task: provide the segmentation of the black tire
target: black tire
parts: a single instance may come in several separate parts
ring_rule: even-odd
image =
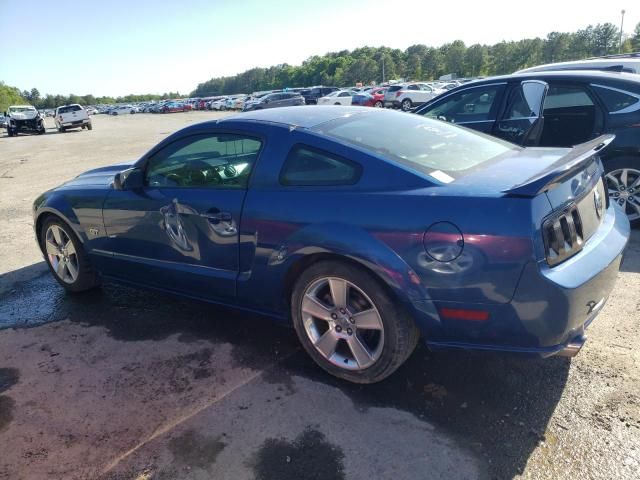
[[[45,123],[41,123],[39,130],[38,128],[38,133],[39,135],[47,133],[46,132],[46,128],[44,124]]]
[[[339,102],[337,102],[333,104],[336,105],[338,106],[341,105]]]
[[[61,133],[63,133],[67,130],[63,127],[59,127],[58,130]]]
[[[374,105],[374,107],[379,108],[383,108],[383,102],[381,101],[376,101]]]
[[[87,124],[87,128],[88,130],[92,130],[92,124],[91,122]]]
[[[47,264],[53,276],[63,288],[69,292],[76,293],[86,291],[100,286],[100,277],[93,269],[82,244],[71,227],[56,216],[51,216],[45,220],[39,233],[39,243]],[[50,259],[46,252],[46,233],[52,225],[59,227],[66,235],[73,244],[78,267],[78,277],[71,283],[66,282],[60,278],[54,270]]]
[[[291,298],[291,313],[294,327],[300,341],[307,352],[318,365],[332,375],[355,383],[366,384],[379,382],[389,376],[406,361],[417,345],[420,335],[414,321],[405,309],[394,300],[381,281],[363,268],[352,264],[335,261],[323,261],[312,265],[304,271],[296,281]],[[316,348],[309,337],[303,323],[301,307],[305,293],[310,286],[323,277],[338,277],[355,285],[369,297],[380,315],[384,329],[384,339],[381,354],[373,364],[361,370],[351,370],[340,367],[326,359]]]
[[[405,99],[401,102],[401,109],[406,112],[412,109],[412,102],[409,98]]]
[[[618,170],[627,169],[632,171],[627,174],[630,176],[629,183],[633,183],[638,177],[640,170],[640,157],[619,157],[621,158],[608,159],[604,161],[605,175],[605,180],[607,175]],[[640,218],[636,218],[632,220],[630,219],[630,223],[633,228],[640,228]],[[633,197],[636,199],[640,198],[640,188],[636,187],[633,193]],[[609,195],[612,202],[617,202],[620,198],[613,195]],[[605,185],[605,190],[609,186],[614,191],[614,185]],[[626,208],[628,213],[631,207],[625,205],[624,208]]]

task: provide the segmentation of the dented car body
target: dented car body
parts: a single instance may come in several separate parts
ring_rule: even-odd
[[[612,139],[606,136],[575,148],[523,148],[446,123],[396,112],[331,106],[287,108],[241,114],[188,127],[171,135],[137,161],[92,170],[40,196],[33,205],[34,223],[38,236],[47,216],[56,215],[73,229],[96,270],[104,277],[265,314],[288,321],[292,288],[301,272],[315,262],[329,257],[358,265],[379,279],[399,307],[409,312],[430,347],[496,350],[540,355],[575,354],[584,341],[585,329],[601,310],[614,284],[629,234],[629,222],[616,204],[608,202],[598,153]]]

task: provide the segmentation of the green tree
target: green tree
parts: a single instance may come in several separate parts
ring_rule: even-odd
[[[37,88],[32,88],[30,92],[29,98],[31,102],[34,106],[38,106],[38,105],[40,101],[40,93]]]
[[[633,51],[640,51],[640,23],[638,23],[635,28],[634,33],[634,34],[631,39]]]
[[[23,104],[28,102],[23,98],[19,89],[14,87],[7,86],[4,82],[0,81],[0,113],[6,111],[9,106],[19,104]]]

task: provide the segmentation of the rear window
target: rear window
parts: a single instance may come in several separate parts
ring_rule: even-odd
[[[396,112],[378,111],[374,113],[368,113],[335,119],[317,126],[313,130],[321,134],[341,140],[370,151],[372,153],[420,172],[431,175],[441,181],[451,181],[456,177],[462,176],[464,171],[471,169],[508,152],[519,148],[513,144],[470,130],[443,122],[416,115]]]
[[[387,92],[393,92],[401,90],[404,87],[400,85],[393,85],[388,88]]]
[[[596,91],[610,113],[618,112],[638,103],[640,99],[632,94],[619,90],[613,90],[609,88],[594,86]]]
[[[58,111],[59,114],[67,113],[81,110],[82,108],[78,105],[69,105],[71,106],[60,107]]]

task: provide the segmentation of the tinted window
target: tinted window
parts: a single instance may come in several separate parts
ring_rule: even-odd
[[[425,116],[455,123],[475,121],[486,121],[496,117],[492,114],[494,104],[499,92],[503,89],[503,85],[487,85],[458,92],[448,96],[437,103],[431,108],[424,112]]]
[[[346,97],[351,96],[351,93],[347,92],[341,92],[339,95],[339,97]]]
[[[477,166],[517,147],[501,140],[442,122],[416,115],[378,110],[375,114],[362,114],[350,117],[344,117],[324,123],[312,129],[317,132],[355,145],[368,150],[381,157],[394,161],[418,171],[433,175],[438,170],[450,173],[466,170]]]
[[[146,184],[151,187],[210,188],[245,188],[252,168],[257,158],[261,145],[259,140],[238,135],[219,134],[215,135],[194,135],[174,142],[152,156],[148,164],[146,172]]]
[[[361,169],[359,165],[351,161],[318,149],[297,145],[291,150],[283,166],[280,176],[280,182],[284,185],[295,186],[350,185],[356,183],[360,176]]]
[[[410,85],[406,88],[409,90],[418,90],[420,89],[418,85]]]
[[[619,111],[629,107],[639,102],[640,99],[632,94],[617,90],[612,90],[608,88],[599,87],[595,86],[594,88],[604,103],[608,111],[611,113]]]
[[[67,113],[76,111],[80,111],[82,108],[78,105],[72,105],[70,106],[60,107],[58,111],[59,114]]]
[[[402,89],[402,86],[398,85],[393,85],[388,88],[387,92],[394,92],[398,91]]]
[[[544,104],[544,109],[567,108],[583,106],[593,106],[593,102],[583,87],[579,86],[558,86],[550,85]]]

